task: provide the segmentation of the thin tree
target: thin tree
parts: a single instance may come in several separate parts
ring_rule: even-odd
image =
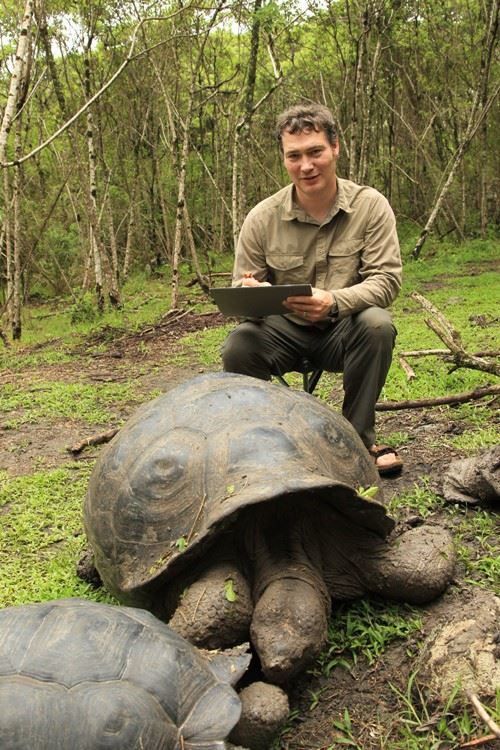
[[[7,310],[14,338],[20,338],[21,330],[20,257],[20,244],[21,238],[20,215],[20,173],[16,170],[12,202],[10,198],[8,173],[4,177],[4,221],[6,241],[7,303]],[[31,46],[31,37],[30,33],[33,15],[33,0],[27,0],[21,25],[13,71],[11,76],[7,98],[0,129],[0,164],[4,164],[6,160],[7,148],[9,135],[16,116],[19,116],[26,96],[29,76],[29,62]],[[16,129],[16,151],[19,151],[20,134],[19,125]],[[13,223],[11,222],[10,211],[10,206],[14,207]]]
[[[186,175],[190,141],[190,130],[193,113],[196,90],[196,81],[202,62],[206,44],[217,19],[225,4],[225,0],[221,0],[215,8],[205,30],[191,74],[191,82],[188,97],[185,117],[181,124],[182,140],[178,170],[178,185],[176,209],[176,216],[172,262],[171,299],[171,309],[177,308],[179,301],[179,270],[182,240],[182,229],[185,222],[185,205]]]

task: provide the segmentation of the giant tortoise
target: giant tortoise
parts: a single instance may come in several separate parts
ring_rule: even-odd
[[[267,680],[280,684],[310,664],[325,642],[331,601],[351,599],[369,592],[395,600],[422,603],[439,595],[450,581],[455,563],[450,534],[436,526],[424,525],[394,536],[394,522],[387,514],[378,492],[377,501],[370,497],[379,480],[372,459],[349,422],[308,394],[241,375],[220,373],[196,377],[143,406],[102,452],[91,477],[84,510],[85,527],[99,573],[109,590],[122,602],[147,607],[197,645],[213,648],[230,646],[250,636]]]
[[[139,609],[100,604],[73,598],[51,602],[0,609],[0,745],[3,750],[152,750],[224,750],[227,746],[225,740],[238,721],[241,710],[240,700],[228,681],[236,682],[246,668],[250,657],[244,654],[233,658],[218,656],[213,664],[201,657],[193,646],[150,613]]]

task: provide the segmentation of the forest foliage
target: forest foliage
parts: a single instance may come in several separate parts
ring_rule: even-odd
[[[121,304],[121,288],[130,271],[165,267],[172,287],[171,305],[177,306],[179,269],[185,262],[205,287],[232,250],[242,220],[251,206],[286,183],[274,132],[275,116],[289,104],[309,100],[327,103],[338,120],[341,143],[339,175],[377,187],[388,197],[397,215],[401,235],[424,238],[430,233],[458,239],[492,236],[499,222],[498,105],[498,0],[203,0],[183,2],[24,0],[23,8],[10,0],[1,6],[0,128],[0,251],[2,337],[21,338],[21,306],[34,297],[66,296],[76,303],[88,289],[94,292],[96,309]]]

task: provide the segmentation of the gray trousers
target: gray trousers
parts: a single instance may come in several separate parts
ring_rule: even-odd
[[[253,321],[246,321],[237,326],[228,336],[222,348],[223,367],[225,371],[248,375],[269,381],[273,374],[283,374],[294,370],[301,358],[307,357],[314,367],[333,372],[343,372],[344,399],[342,413],[352,424],[368,448],[375,443],[375,406],[386,379],[391,362],[396,333],[390,314],[384,308],[372,307],[333,323],[325,328],[299,325],[282,316],[273,316]]]

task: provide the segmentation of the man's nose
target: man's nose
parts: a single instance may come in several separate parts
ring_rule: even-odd
[[[312,170],[313,168],[312,160],[308,157],[303,157],[301,163],[301,170],[304,172],[308,172]]]

